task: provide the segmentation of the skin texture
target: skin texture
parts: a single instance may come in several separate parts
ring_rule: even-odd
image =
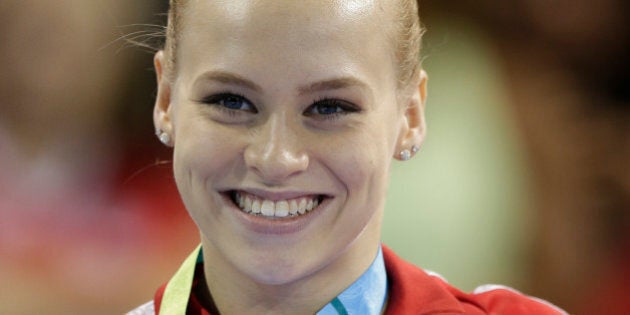
[[[400,151],[421,144],[424,134],[424,108],[426,76],[423,72],[402,90],[397,89],[396,67],[392,50],[387,21],[394,22],[390,1],[192,1],[184,13],[184,27],[177,53],[177,71],[171,79],[164,76],[165,55],[159,51],[155,59],[158,82],[158,94],[154,116],[156,127],[170,134],[172,139],[175,178],[184,203],[200,230],[204,253],[206,280],[214,302],[222,314],[313,314],[362,274],[374,259],[378,247],[390,164]],[[308,215],[289,219],[264,219],[243,213],[228,199],[226,191],[243,191],[273,200],[302,196],[325,195],[325,201]],[[222,93],[236,94],[238,109],[227,109],[215,96]],[[321,111],[331,105],[342,114],[326,115]],[[326,103],[325,99],[335,99],[336,103]]]

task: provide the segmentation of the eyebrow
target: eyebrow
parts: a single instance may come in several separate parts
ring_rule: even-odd
[[[221,71],[209,71],[200,76],[196,81],[197,82],[204,80],[214,81],[223,84],[240,86],[252,90],[256,92],[261,92],[262,88],[258,85],[252,81],[235,74],[229,72]]]
[[[370,91],[369,86],[365,83],[358,79],[353,77],[339,77],[341,78],[336,78],[324,80],[312,83],[306,86],[299,87],[298,91],[301,95],[329,90],[337,90],[352,87],[358,87]],[[223,84],[240,86],[254,91],[259,93],[263,92],[261,86],[252,81],[233,73],[224,71],[217,70],[215,71],[210,71],[203,74],[195,81],[198,82],[205,80],[214,81]]]
[[[358,87],[366,90],[370,90],[367,84],[353,77],[340,77],[342,78],[337,78],[326,80],[316,82],[304,87],[301,87],[298,89],[300,94],[305,94],[322,91],[331,90],[335,90],[347,88],[352,87]]]

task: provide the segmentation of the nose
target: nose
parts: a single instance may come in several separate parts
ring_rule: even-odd
[[[307,169],[309,162],[308,154],[304,150],[304,143],[301,141],[297,127],[292,127],[285,117],[269,117],[266,122],[259,126],[253,134],[251,141],[245,150],[244,154],[245,162],[248,168],[254,171],[266,184],[273,185],[278,185],[289,178],[302,172]]]

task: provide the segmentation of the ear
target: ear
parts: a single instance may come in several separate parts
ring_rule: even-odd
[[[409,150],[413,156],[415,152],[411,149],[415,146],[419,149],[423,144],[426,132],[425,114],[424,113],[427,96],[427,87],[428,77],[425,71],[421,70],[417,78],[410,85],[410,89],[404,100],[404,117],[403,126],[400,133],[395,157],[398,159],[403,160],[400,153],[405,150]]]
[[[154,125],[157,131],[160,131],[166,133],[170,139],[174,139],[174,131],[171,118],[171,83],[165,75],[165,71],[164,67],[165,63],[164,51],[158,51],[154,57],[154,64],[157,80],[157,94],[153,114]],[[172,146],[172,140],[164,144]]]

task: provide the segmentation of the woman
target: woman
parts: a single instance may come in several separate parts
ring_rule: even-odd
[[[485,314],[489,312],[511,314],[560,314],[554,308],[508,290],[494,290],[477,294],[465,294],[400,259],[379,243],[389,169],[393,158],[406,161],[418,152],[425,134],[424,111],[427,77],[418,62],[421,32],[416,1],[180,1],[172,0],[165,48],[154,56],[159,90],[153,115],[159,139],[174,150],[174,174],[180,194],[201,235],[201,248],[191,255],[169,283],[156,294],[156,300],[134,311],[138,313],[181,314],[429,314]]]

